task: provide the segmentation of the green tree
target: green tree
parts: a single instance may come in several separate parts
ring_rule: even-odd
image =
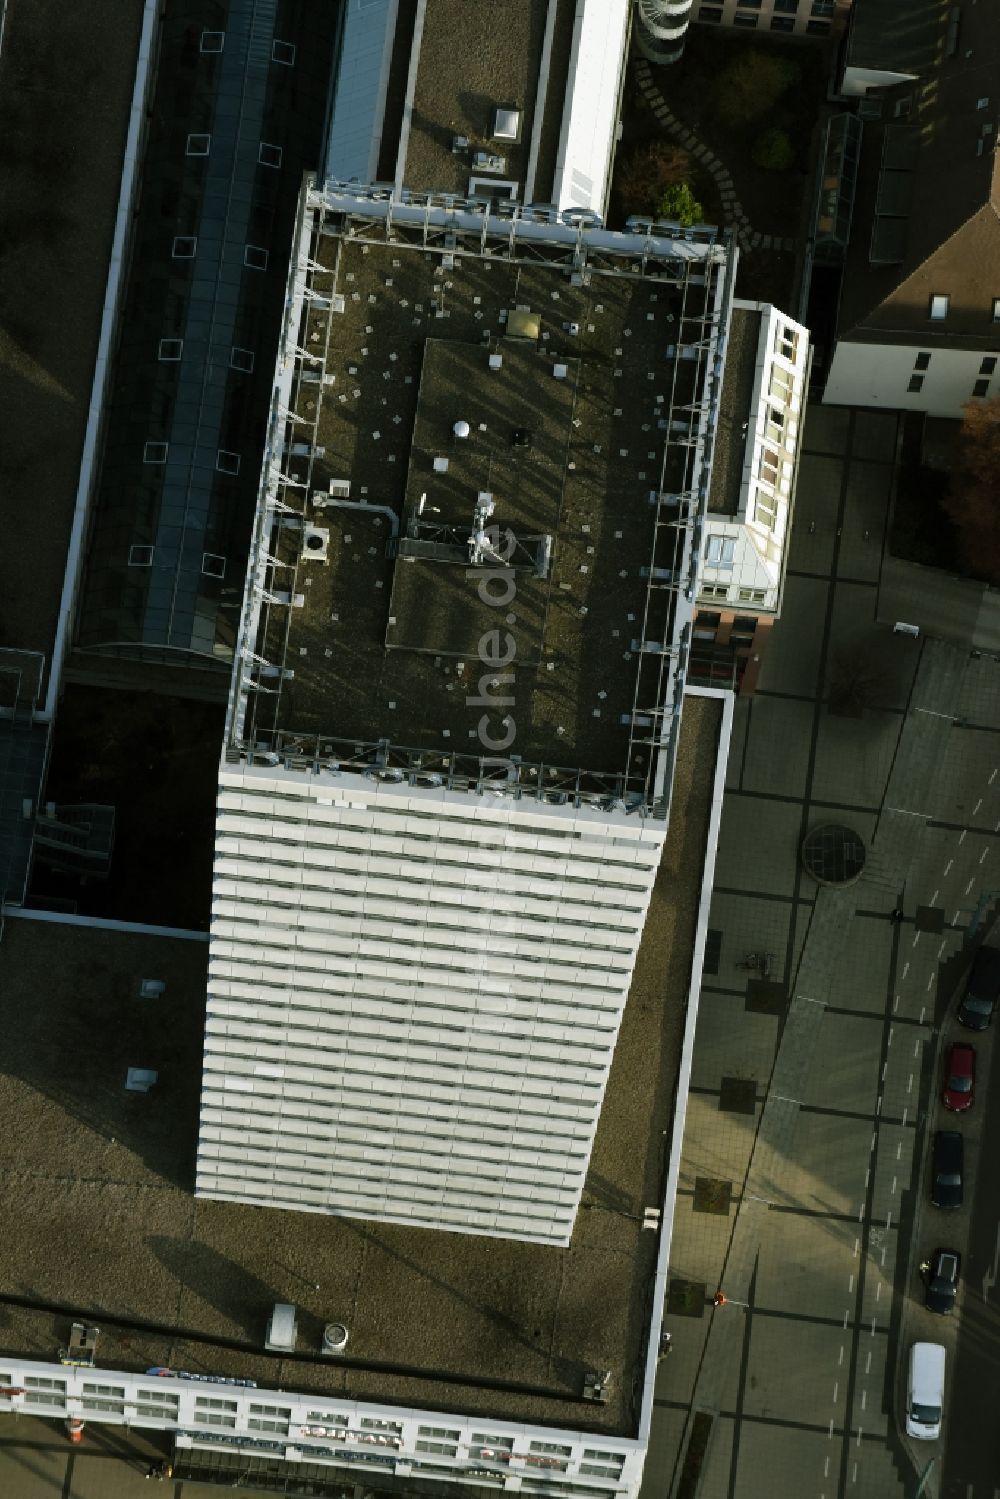
[[[778,101],[800,76],[801,70],[795,62],[766,51],[755,49],[745,51],[741,48],[719,73],[713,91],[713,101],[720,120],[728,126],[740,128],[758,121],[773,110]]]
[[[766,170],[781,172],[787,171],[793,164],[795,157],[794,147],[786,131],[776,127],[771,127],[760,134],[755,142],[752,153],[755,164]]]
[[[705,210],[695,197],[689,185],[683,182],[668,188],[662,196],[656,208],[656,213],[659,218],[679,223],[683,228],[704,220]]]

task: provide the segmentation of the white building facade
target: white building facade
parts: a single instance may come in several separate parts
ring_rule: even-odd
[[[823,396],[825,403],[920,411],[935,417],[961,418],[963,407],[971,398],[992,399],[1000,395],[998,357],[979,348],[943,347],[936,341],[932,349],[920,349],[916,342],[887,344],[846,340],[837,341]]]
[[[664,836],[663,822],[625,814],[381,782],[360,776],[244,766],[224,766],[220,779],[197,1191],[198,1195],[565,1245],[569,1242]]]
[[[175,1458],[194,1449],[237,1452],[243,1457],[262,1456],[284,1460],[293,1480],[297,1464],[318,1464],[369,1490],[428,1479],[512,1493],[538,1490],[586,1499],[630,1499],[639,1492],[646,1441],[497,1420],[491,1417],[391,1406],[253,1386],[251,1382],[191,1376],[166,1369],[142,1373],[4,1358],[0,1359],[0,1412],[163,1432],[175,1443]],[[652,1385],[648,1370],[644,1406],[647,1421]]]
[[[698,590],[698,601],[711,601],[714,608],[735,609],[744,614],[779,614],[808,381],[810,346],[808,329],[769,304],[760,305],[761,319],[753,387],[747,423],[738,508],[733,516],[711,513],[706,518],[704,551]]]

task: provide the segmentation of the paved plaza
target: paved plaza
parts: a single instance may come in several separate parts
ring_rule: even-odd
[[[957,645],[899,635],[874,621],[896,441],[894,416],[819,406],[808,413],[784,610],[753,698],[737,702],[710,919],[709,961],[704,972],[672,1247],[666,1321],[673,1352],[661,1362],[645,1495],[678,1494],[686,1445],[698,1411],[712,1417],[698,1499],[764,1499],[778,1493],[804,1498],[905,1499],[928,1457],[902,1444],[899,1354],[916,1337],[942,1337],[941,1320],[927,1326],[916,1267],[942,1231],[926,1201],[924,1143],[934,1098],[941,1023],[958,979],[961,952],[969,926],[981,926],[1000,878],[995,845],[1000,819],[996,732],[1000,729],[1000,664]],[[868,846],[866,874],[846,890],[818,886],[802,869],[799,853],[806,832],[830,822],[855,830]],[[861,683],[863,712],[850,718],[829,710],[846,681]],[[768,984],[744,962],[769,954]],[[717,1287],[729,1302],[712,1308]]]

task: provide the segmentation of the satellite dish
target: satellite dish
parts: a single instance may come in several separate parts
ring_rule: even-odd
[[[456,438],[461,439],[467,439],[470,433],[470,424],[464,419],[458,419],[453,426],[453,433]]]

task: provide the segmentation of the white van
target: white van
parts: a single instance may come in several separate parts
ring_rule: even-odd
[[[944,1398],[946,1350],[942,1345],[926,1342],[915,1342],[911,1349],[909,1364],[906,1415],[906,1432],[911,1438],[930,1440],[937,1439],[940,1434]]]

